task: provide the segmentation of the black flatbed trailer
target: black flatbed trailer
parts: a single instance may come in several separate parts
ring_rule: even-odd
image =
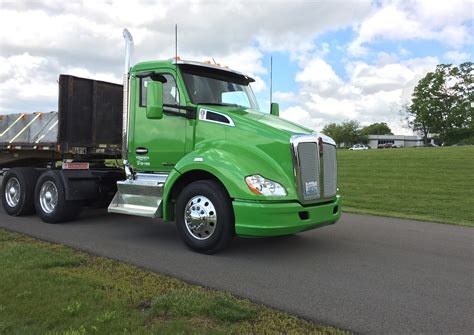
[[[0,168],[28,166],[35,166],[40,167],[55,161],[66,159],[99,161],[120,158],[122,139],[122,105],[123,97],[122,85],[66,75],[59,75],[59,86],[58,112],[0,115]]]
[[[77,215],[82,207],[107,207],[117,190],[116,181],[125,179],[125,173],[120,166],[108,163],[121,158],[123,101],[123,85],[65,75],[59,76],[58,112],[44,112],[0,115],[0,170],[4,175],[2,183],[2,198],[3,206],[9,215],[27,215],[36,212],[44,221],[54,223],[71,220]],[[49,205],[54,210],[48,212]]]

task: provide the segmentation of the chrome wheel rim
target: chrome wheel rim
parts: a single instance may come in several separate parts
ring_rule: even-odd
[[[185,208],[184,215],[186,228],[193,238],[200,240],[205,240],[211,237],[215,230],[217,223],[217,215],[214,204],[206,197],[201,195],[197,195],[190,199]]]
[[[41,209],[46,213],[48,214],[52,213],[55,209],[58,203],[58,191],[56,185],[51,181],[46,181],[41,187],[39,196]]]
[[[7,183],[5,189],[5,198],[7,203],[9,207],[15,207],[20,203],[21,188],[20,184],[17,178],[13,177],[7,181]]]

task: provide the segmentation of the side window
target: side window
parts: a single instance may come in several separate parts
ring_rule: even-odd
[[[167,82],[163,84],[163,104],[169,104],[174,105],[179,104],[179,92],[177,89],[176,82],[173,76],[169,74],[162,74],[167,80]],[[147,85],[150,80],[151,80],[149,76],[144,78],[140,79],[140,107],[146,107],[147,101],[146,103]]]

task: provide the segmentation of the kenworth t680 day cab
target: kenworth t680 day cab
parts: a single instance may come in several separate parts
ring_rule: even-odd
[[[271,114],[260,112],[250,86],[253,79],[246,75],[212,64],[182,61],[175,57],[171,60],[143,62],[130,67],[133,39],[125,29],[126,56],[123,86],[64,75],[60,75],[58,112],[0,116],[0,166],[4,172],[1,197],[6,214],[18,216],[37,213],[44,222],[57,223],[73,219],[82,207],[108,207],[108,212],[156,218],[175,222],[181,238],[191,249],[211,254],[227,246],[235,235],[254,237],[287,235],[335,223],[341,215],[341,199],[337,192],[335,142],[330,137],[278,118],[278,105],[272,104]]]

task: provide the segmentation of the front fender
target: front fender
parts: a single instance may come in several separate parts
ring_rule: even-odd
[[[175,182],[183,175],[191,171],[204,171],[209,173],[216,177],[224,186],[232,199],[237,199],[254,201],[271,200],[296,200],[297,198],[293,176],[291,171],[284,171],[282,167],[278,162],[263,151],[256,147],[234,144],[227,141],[213,141],[208,143],[201,143],[196,149],[185,156],[176,164],[174,169],[167,179],[164,190],[163,197],[164,218],[168,217],[166,210],[169,199],[169,196]],[[266,197],[252,193],[245,182],[244,177],[254,174],[258,174],[282,184],[286,189],[289,194],[285,197]],[[292,159],[289,155],[287,159]]]

